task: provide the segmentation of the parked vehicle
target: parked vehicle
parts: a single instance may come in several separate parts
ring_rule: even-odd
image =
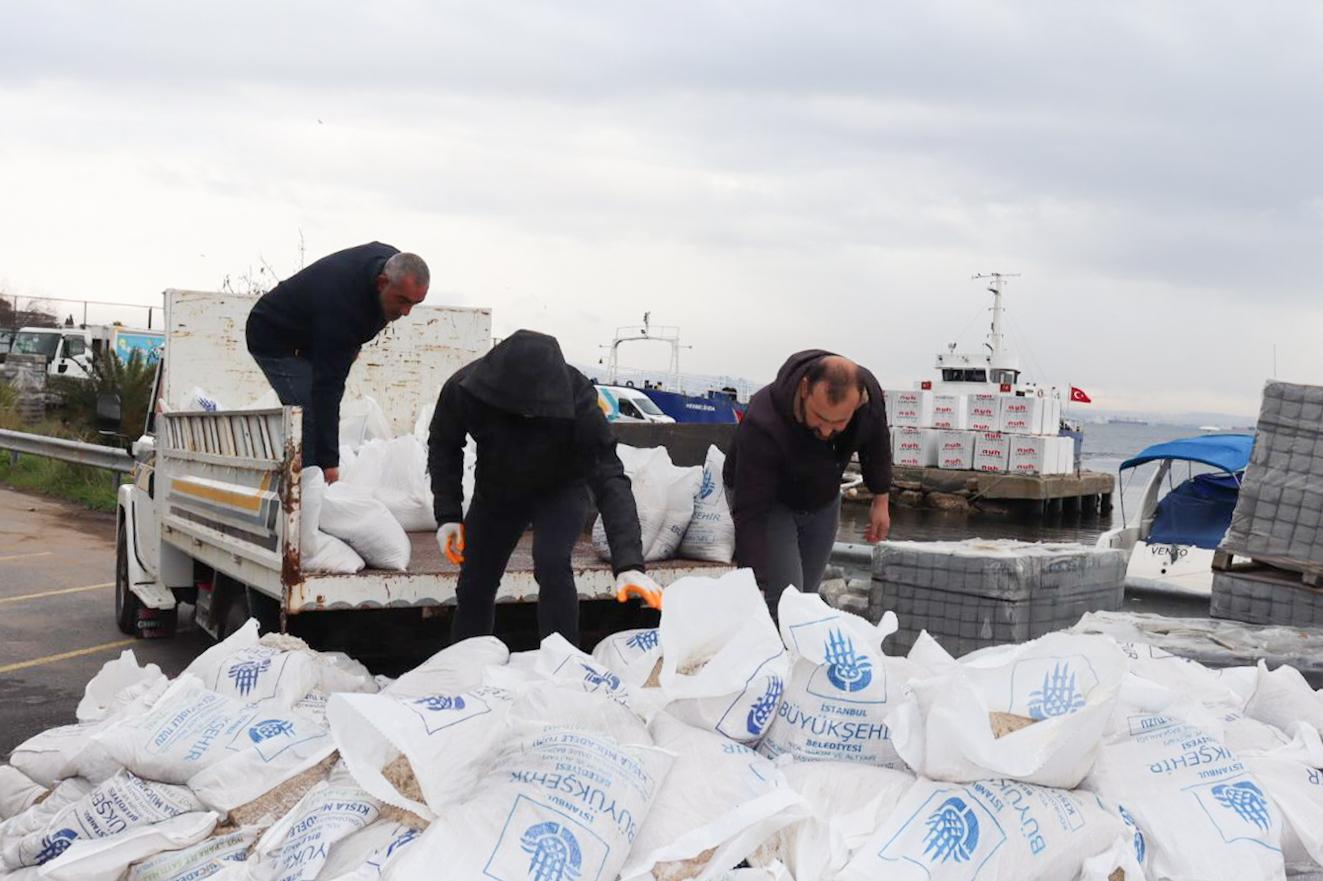
[[[664,413],[646,393],[631,386],[617,386],[597,385],[599,405],[609,422],[644,423],[673,423],[677,421]]]
[[[1158,463],[1144,490],[1138,509],[1125,516],[1125,525],[1102,534],[1097,545],[1131,552],[1125,586],[1210,594],[1212,556],[1231,522],[1239,492],[1241,477],[1249,460],[1253,442],[1253,435],[1221,433],[1176,440],[1150,446],[1121,464],[1117,483],[1123,482],[1127,472],[1147,463]],[[1183,480],[1178,474],[1180,462],[1186,464]]]
[[[305,571],[300,552],[301,408],[235,409],[270,394],[265,378],[247,353],[243,331],[252,296],[174,290],[166,291],[165,347],[158,371],[156,405],[145,435],[132,446],[136,463],[132,482],[119,489],[115,609],[118,626],[125,632],[159,636],[173,632],[179,602],[190,602],[199,627],[221,639],[253,614],[272,630],[336,610],[369,615],[394,608],[421,618],[453,603],[458,569],[439,553],[433,531],[410,533],[413,559],[404,573],[367,569],[351,576]],[[490,310],[452,307],[419,307],[362,349],[346,383],[346,398],[373,396],[396,433],[411,433],[421,409],[455,370],[487,351],[491,342]],[[581,599],[614,601],[611,564],[600,560],[585,539],[572,558]],[[498,589],[498,602],[527,602],[538,595],[528,547],[518,548]],[[650,571],[662,584],[684,575],[725,571],[721,565],[679,560],[650,565]],[[200,388],[222,405],[213,411],[171,411],[168,406],[192,398]],[[340,632],[363,631],[379,645],[387,644],[379,630],[340,626]]]
[[[92,333],[86,329],[70,327],[25,327],[18,330],[9,350],[18,354],[42,355],[46,358],[48,376],[67,376],[86,379],[90,374],[92,351]]]

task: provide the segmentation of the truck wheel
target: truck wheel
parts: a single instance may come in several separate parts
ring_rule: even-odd
[[[138,612],[142,608],[140,600],[129,587],[129,568],[127,546],[126,524],[122,521],[118,524],[117,535],[115,581],[115,616],[118,629],[126,635],[137,635]]]

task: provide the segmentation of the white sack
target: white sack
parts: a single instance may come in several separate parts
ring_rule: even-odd
[[[625,706],[646,722],[650,720],[666,701],[660,690],[626,684],[622,678],[571,644],[560,633],[554,633],[543,640],[538,650],[511,655],[508,666],[489,667],[484,678],[485,684],[516,691],[541,683],[553,683],[560,686],[606,697]]]
[[[885,720],[912,674],[913,664],[906,659],[884,656],[881,642],[898,628],[895,614],[888,612],[876,626],[856,615],[829,607],[817,594],[802,594],[792,586],[783,591],[778,608],[781,634],[792,662],[786,687],[759,749],[766,757],[789,755],[798,760],[837,760],[892,767],[903,767]]]
[[[327,487],[324,496],[319,526],[321,530],[346,542],[373,568],[401,571],[407,570],[411,552],[411,543],[406,533],[384,505],[364,489],[344,483],[338,482]]]
[[[377,483],[371,490],[373,496],[384,504],[404,530],[409,532],[422,531],[435,532],[438,527],[433,511],[433,497],[427,467],[427,450],[419,440],[410,434],[379,443],[383,446],[383,458]]]
[[[791,762],[782,768],[785,778],[807,803],[811,816],[789,825],[768,839],[751,862],[761,865],[777,862],[784,865],[796,881],[831,881],[888,817],[916,781],[907,771],[840,761]]]
[[[1282,822],[1278,811],[1270,802],[1260,781],[1247,771],[1242,760],[1205,729],[1174,715],[1122,715],[1099,753],[1093,770],[1083,785],[1125,808],[1144,832],[1149,877],[1175,881],[1231,881],[1235,879],[1282,879],[1284,875],[1281,849]]]
[[[195,844],[207,837],[216,825],[219,816],[210,812],[194,812],[180,815],[109,837],[92,840],[79,839],[56,858],[42,865],[39,876],[50,881],[119,881],[131,864],[155,855]]]
[[[1259,660],[1257,667],[1256,686],[1245,707],[1245,712],[1250,717],[1285,730],[1291,728],[1297,721],[1304,722],[1323,732],[1323,692],[1315,692],[1297,669],[1286,664],[1270,672],[1265,661]]]
[[[300,552],[305,568],[309,568],[308,562],[318,556],[321,546],[319,525],[326,486],[324,473],[320,467],[310,466],[302,469],[300,476],[299,526]]]
[[[303,556],[301,560],[301,566],[304,571],[339,574],[354,574],[363,570],[366,566],[364,559],[344,541],[325,533],[317,532],[318,552],[311,557]]]
[[[693,513],[678,550],[678,555],[682,558],[727,563],[733,560],[735,545],[735,527],[726,497],[722,474],[726,456],[713,444],[707,453],[700,484],[695,496]]]
[[[164,821],[180,815],[203,810],[201,803],[187,787],[144,780],[126,771],[122,771],[47,818],[41,826],[19,837],[6,837],[3,846],[3,861],[7,869],[44,864],[61,854],[76,841],[118,836],[130,830]]]
[[[211,413],[227,409],[225,405],[203,388],[194,386],[180,403],[179,410],[187,412],[205,411]]]
[[[7,765],[0,765],[0,821],[8,820],[26,811],[49,792],[48,788],[33,781],[19,770]]]
[[[430,821],[436,817],[435,810],[470,790],[482,772],[478,765],[501,730],[515,695],[502,689],[480,686],[472,689],[415,696],[389,692],[375,695],[341,694],[330,697],[326,717],[337,748],[357,783],[373,797]],[[401,793],[381,772],[402,754],[408,760],[426,805]]]
[[[647,732],[633,715],[617,703],[593,695],[547,687],[521,695],[507,727],[492,740],[476,785],[463,791],[464,800],[439,808],[437,819],[385,874],[387,881],[407,881],[434,876],[437,866],[444,866],[450,878],[615,879],[643,825],[670,764],[670,755],[649,745]]]
[[[788,658],[751,571],[743,568],[714,579],[701,577],[681,578],[666,589],[659,629],[662,663],[659,680],[670,713],[680,720],[703,729],[714,730],[738,742],[751,744],[759,741],[776,712],[788,670]]]
[[[230,832],[206,838],[192,846],[160,853],[136,863],[130,867],[126,881],[199,881],[217,874],[229,864],[244,862],[260,831],[254,827],[243,827]]]
[[[1323,864],[1323,743],[1319,730],[1304,722],[1297,722],[1292,728],[1294,736],[1285,743],[1268,750],[1242,753],[1242,757],[1250,772],[1262,782],[1268,795],[1283,817],[1282,850],[1288,869],[1317,871]]]
[[[277,705],[249,705],[207,689],[195,675],[180,675],[148,713],[121,721],[94,737],[116,761],[140,776],[169,783],[187,783],[208,807],[224,812],[249,802],[326,758],[335,748],[328,734],[313,720]]]
[[[790,823],[807,817],[808,807],[770,761],[720,735],[681,723],[665,712],[655,716],[649,728],[656,746],[675,754],[675,760],[633,845],[621,876],[624,880],[680,877],[703,881],[715,880],[747,858],[759,844]]]
[[[375,399],[369,396],[342,401],[340,406],[339,449],[355,451],[372,440],[389,438],[393,435],[390,426],[380,406]]]
[[[16,847],[18,842],[30,834],[45,829],[51,819],[67,807],[81,800],[95,788],[94,784],[82,778],[69,778],[59,782],[42,801],[0,824],[0,852],[12,846]],[[0,858],[0,867],[3,867],[3,858]]]
[[[491,635],[467,639],[447,647],[384,687],[383,691],[395,697],[423,697],[440,694],[456,694],[482,685],[485,667],[505,665],[511,654],[503,642]]]
[[[228,638],[209,649],[192,662],[183,672],[198,678],[204,686],[222,695],[248,703],[270,702],[283,707],[291,707],[305,696],[319,683],[320,673],[314,655],[309,651],[286,651],[259,643],[257,621],[250,618],[243,626]]]
[[[618,443],[616,450],[631,484],[639,519],[645,561],[668,559],[674,556],[688,526],[694,510],[694,497],[702,482],[702,468],[698,466],[683,468],[674,466],[665,447],[637,448]],[[610,559],[610,551],[603,522],[599,515],[593,529],[593,544],[601,559]]]
[[[421,830],[395,821],[383,820],[372,824],[333,845],[317,881],[378,881],[393,862],[422,835]]]
[[[838,877],[839,881],[938,881],[974,879],[993,881],[1060,881],[1077,878],[1085,860],[1110,850],[1119,840],[1130,840],[1126,829],[1119,819],[1104,810],[1090,794],[1036,786],[1005,779],[955,784],[920,779]]]
[[[652,674],[662,656],[659,632],[659,628],[649,628],[624,631],[609,635],[598,643],[592,654],[594,660],[620,677],[623,683],[632,686],[643,686]]]
[[[100,721],[108,717],[117,706],[117,697],[127,689],[145,683],[148,688],[164,677],[157,664],[139,665],[133,650],[125,649],[117,659],[107,662],[85,687],[84,694],[76,710],[76,717],[80,723]]]
[[[283,817],[263,835],[249,864],[249,874],[256,881],[315,881],[327,859],[330,848],[337,842],[375,822],[379,815],[381,803],[359,787],[341,761],[333,768],[327,780],[318,783]]]
[[[888,718],[896,751],[915,772],[933,779],[965,782],[1002,776],[1043,786],[1076,787],[1091,769],[1127,671],[1127,660],[1110,637],[1051,634],[1029,643],[971,655],[953,667],[942,667],[935,675],[910,681],[910,691]],[[993,732],[989,714],[994,711],[1037,721],[999,738]]]

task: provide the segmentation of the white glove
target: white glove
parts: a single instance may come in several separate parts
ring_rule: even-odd
[[[616,597],[619,602],[627,602],[630,596],[638,596],[648,606],[655,609],[660,609],[662,600],[662,588],[653,578],[642,572],[635,570],[628,570],[619,574],[615,583]]]
[[[442,554],[452,563],[456,565],[462,564],[464,560],[463,553],[465,549],[465,539],[463,523],[453,522],[441,525],[437,532],[437,542]]]

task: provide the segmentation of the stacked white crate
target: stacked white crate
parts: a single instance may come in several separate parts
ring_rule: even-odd
[[[941,430],[938,436],[938,467],[947,470],[973,470],[975,432],[959,430]]]
[[[901,426],[892,430],[892,460],[895,465],[910,467],[932,467],[937,465],[938,430],[929,428],[914,428]]]
[[[1002,401],[1000,431],[1018,435],[1043,435],[1045,399],[1029,396],[1007,396]]]
[[[894,398],[890,421],[891,426],[913,428],[932,428],[933,400],[933,392],[929,390],[898,390],[893,392]]]
[[[1000,431],[1001,409],[1002,402],[1005,396],[997,393],[974,393],[966,396],[966,427],[972,431]]]
[[[942,430],[963,430],[967,428],[966,395],[938,393],[933,395],[931,427]]]
[[[1010,444],[1010,436],[997,430],[986,432],[975,432],[973,468],[978,471],[996,473],[1004,473],[1009,470]]]

